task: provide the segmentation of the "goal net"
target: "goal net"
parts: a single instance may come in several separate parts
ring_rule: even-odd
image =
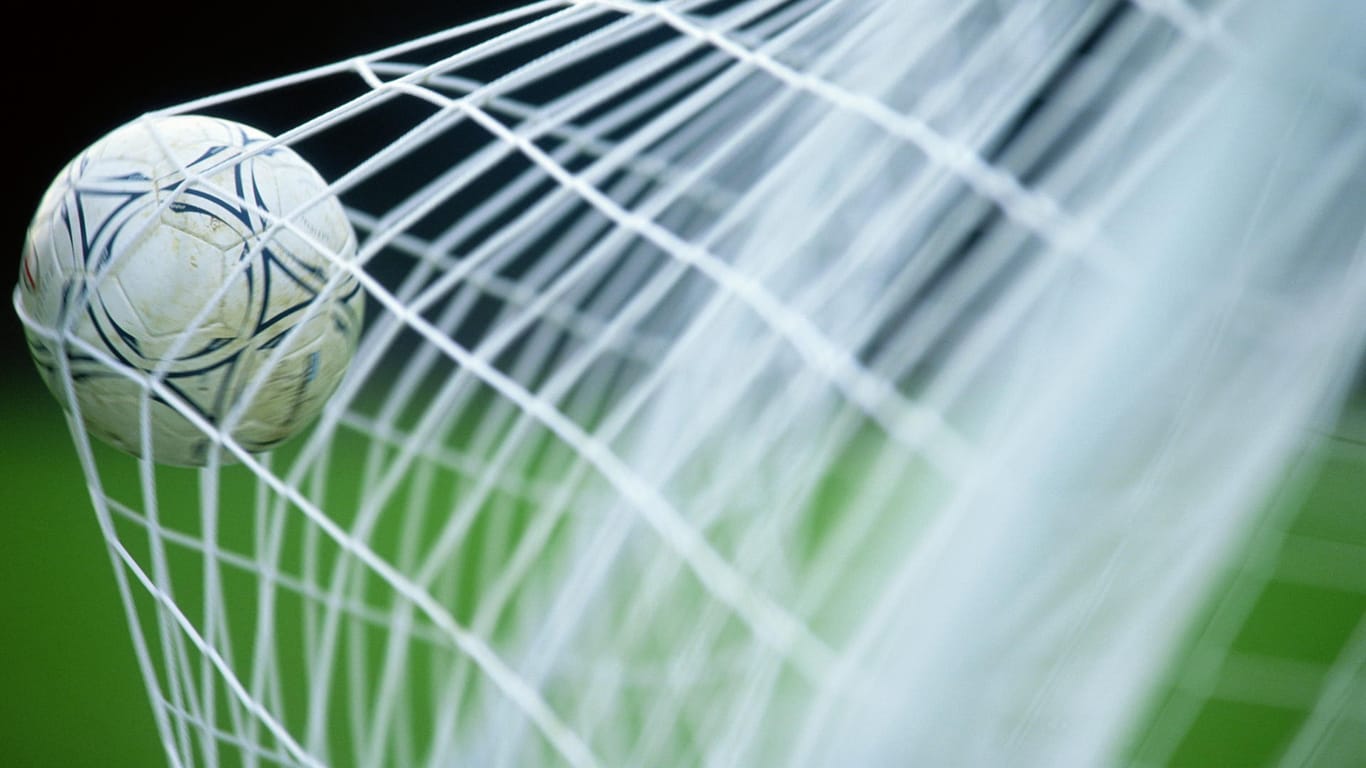
[[[257,125],[313,162],[331,182],[360,238],[347,270],[366,291],[367,323],[348,375],[312,430],[270,454],[250,454],[208,424],[216,449],[202,470],[158,466],[105,448],[70,420],[168,762],[176,766],[719,765],[1159,765],[1208,753],[1242,764],[1346,765],[1366,742],[1366,530],[1361,499],[1366,423],[1353,392],[1366,346],[1366,12],[1352,3],[1243,0],[545,0],[368,55],[166,109],[225,116]],[[1256,723],[1256,738],[1220,742],[1219,719]],[[1316,623],[1276,631],[1307,600]]]

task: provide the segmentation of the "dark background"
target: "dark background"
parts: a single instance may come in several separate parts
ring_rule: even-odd
[[[11,304],[24,234],[33,211],[50,181],[69,159],[104,134],[142,113],[378,49],[517,5],[493,0],[425,3],[393,0],[379,3],[171,3],[25,4],[23,16],[11,13],[4,65],[5,163],[9,183],[3,233],[9,259],[0,259],[0,290],[5,301],[0,324],[0,515],[0,707],[1,764],[19,766],[140,766],[164,764],[111,569],[60,409],[42,386],[24,348],[22,332]],[[295,116],[273,115],[286,124]]]

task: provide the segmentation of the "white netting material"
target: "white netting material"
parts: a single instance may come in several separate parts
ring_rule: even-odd
[[[217,435],[238,464],[173,471],[104,451],[74,429],[169,759],[176,765],[905,765],[1095,765],[1121,756],[1179,640],[1315,426],[1335,418],[1366,343],[1366,259],[1360,201],[1366,198],[1366,13],[1330,3],[1041,0],[1030,2],[908,0],[550,0],[360,58],[176,107],[254,121],[324,169],[361,235],[351,271],[367,291],[371,318],[349,376],[312,433],[273,455],[253,456]],[[1311,754],[1357,694],[1366,631],[1358,631],[1288,755]],[[270,126],[272,103],[317,105],[309,120]]]

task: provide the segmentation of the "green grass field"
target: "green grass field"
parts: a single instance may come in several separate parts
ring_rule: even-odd
[[[1354,437],[1366,433],[1366,407],[1358,406],[1324,460],[1281,495],[1281,508],[1269,510],[1270,523],[1249,542],[1251,558],[1228,572],[1226,586],[1206,618],[1194,628],[1168,682],[1154,698],[1152,714],[1135,736],[1132,758],[1137,765],[1273,765],[1288,750],[1312,711],[1355,662],[1343,656],[1366,611],[1366,449]],[[10,766],[135,766],[164,764],[109,564],[68,435],[55,405],[35,380],[22,373],[0,405],[0,466],[4,467],[9,534],[0,538],[0,613],[3,617],[0,734]],[[1335,749],[1305,763],[1335,768],[1354,743],[1366,754],[1366,726],[1359,718],[1335,717],[1314,725],[1324,727]],[[193,483],[163,485],[163,504],[194,508]],[[1347,685],[1347,713],[1365,696],[1358,667],[1354,684]],[[471,616],[476,596],[463,594],[456,612],[462,622]]]
[[[1344,422],[1340,440],[1330,442],[1319,460],[1305,460],[1300,483],[1288,482],[1266,525],[1252,536],[1245,559],[1229,571],[1209,613],[1192,629],[1167,684],[1156,697],[1152,715],[1135,740],[1133,756],[1138,765],[1213,766],[1298,765],[1349,768],[1366,750],[1366,672],[1361,655],[1366,613],[1366,447],[1356,436],[1366,435],[1366,409],[1360,400]],[[1295,740],[1302,730],[1323,737],[1317,752]]]
[[[89,497],[59,409],[30,370],[15,371],[0,404],[0,462],[4,479],[3,501],[7,530],[0,538],[0,650],[0,689],[0,738],[7,765],[62,768],[159,765],[165,763],[141,681],[107,552],[90,509]]]

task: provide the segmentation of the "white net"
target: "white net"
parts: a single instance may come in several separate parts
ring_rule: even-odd
[[[349,374],[309,434],[270,454],[250,455],[206,422],[202,428],[224,451],[200,471],[162,467],[105,449],[71,421],[168,759],[173,765],[1017,765],[1165,764],[1229,746],[1199,735],[1225,703],[1285,711],[1252,760],[1347,766],[1366,740],[1366,524],[1359,492],[1366,428],[1341,416],[1366,346],[1366,11],[1347,3],[1240,0],[971,0],[549,0],[366,56],[168,109],[235,117],[263,128],[323,169],[361,237],[349,270],[367,293],[368,322]],[[1317,599],[1322,622],[1306,642],[1255,634],[1282,619],[1267,602]],[[1315,507],[1298,503],[1321,466],[1340,494]],[[279,124],[302,105],[311,119]]]

